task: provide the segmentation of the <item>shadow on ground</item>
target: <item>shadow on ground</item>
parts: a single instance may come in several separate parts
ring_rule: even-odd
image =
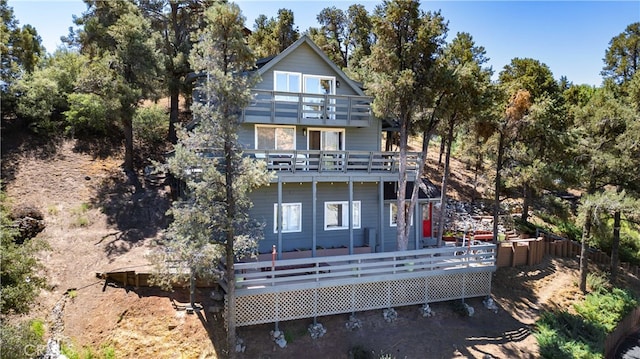
[[[108,225],[115,227],[118,231],[103,238],[100,242],[108,240],[105,248],[108,258],[112,258],[127,252],[132,248],[142,244],[144,239],[156,237],[163,229],[167,228],[169,221],[166,213],[170,206],[170,195],[162,184],[148,184],[135,173],[128,173],[121,170],[112,170],[97,188],[95,197],[91,201],[92,206],[99,208],[107,217]]]
[[[23,122],[19,120],[9,120],[3,119],[1,131],[1,152],[2,158],[0,171],[2,179],[2,185],[5,186],[15,180],[16,171],[21,158],[30,157],[41,159],[47,159],[55,157],[58,152],[58,146],[62,143],[62,139],[58,137],[49,137],[37,135],[28,130]]]

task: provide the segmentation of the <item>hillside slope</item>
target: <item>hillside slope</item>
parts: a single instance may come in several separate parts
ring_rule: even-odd
[[[118,357],[195,358],[223,357],[223,324],[219,315],[206,312],[199,315],[188,315],[173,306],[187,300],[183,292],[168,293],[155,289],[118,288],[96,278],[95,273],[116,270],[144,271],[147,264],[145,257],[167,223],[164,214],[170,205],[168,188],[152,186],[141,177],[127,176],[120,170],[121,157],[119,149],[101,152],[76,141],[64,140],[59,145],[39,144],[29,137],[11,136],[3,132],[2,167],[3,181],[13,205],[33,205],[45,213],[46,229],[40,235],[52,248],[40,254],[49,283],[49,290],[43,291],[31,315],[49,319],[48,335],[57,336],[78,347],[112,348]],[[563,304],[580,297],[575,286],[577,261],[548,260],[545,264],[534,268],[501,269],[494,275],[494,297],[501,308],[497,313],[484,309],[479,298],[468,300],[476,309],[476,316],[469,318],[459,317],[450,303],[434,303],[435,318],[423,318],[416,307],[399,308],[399,321],[387,325],[378,311],[357,314],[364,324],[362,330],[351,332],[345,329],[346,315],[318,318],[329,332],[314,342],[305,331],[309,320],[280,323],[291,340],[286,349],[279,349],[268,337],[273,324],[239,329],[239,335],[248,344],[243,358],[295,357],[320,358],[346,358],[350,348],[359,347],[377,353],[389,353],[398,358],[449,357],[485,358],[487,354],[495,357],[536,358],[537,346],[529,330],[541,310]],[[470,184],[473,177],[459,161],[453,160],[455,173],[452,177],[454,197],[466,199],[475,194]],[[435,165],[431,165],[431,179],[437,183],[441,175]],[[210,293],[202,290],[199,294],[207,309]],[[431,152],[432,164],[438,153]]]

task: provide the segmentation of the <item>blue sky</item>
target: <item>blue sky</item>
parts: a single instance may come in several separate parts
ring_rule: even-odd
[[[421,1],[424,11],[440,11],[449,24],[448,40],[454,39],[456,32],[467,32],[472,35],[477,45],[484,46],[496,75],[514,57],[528,57],[536,59],[548,65],[555,77],[565,76],[574,83],[599,86],[602,81],[600,74],[603,64],[602,59],[611,38],[623,32],[627,25],[640,21],[640,1]],[[14,13],[21,25],[30,24],[34,26],[43,39],[43,44],[50,53],[61,43],[59,37],[68,34],[68,28],[73,25],[72,15],[79,15],[86,9],[81,0],[9,0],[8,5],[14,9]],[[246,26],[252,29],[256,17],[260,14],[275,18],[278,8],[288,8],[294,12],[296,25],[302,32],[311,26],[317,26],[316,16],[324,7],[333,6],[345,9],[352,3],[361,3],[371,12],[380,1],[317,1],[313,0],[283,1],[245,0],[237,1],[247,19]]]

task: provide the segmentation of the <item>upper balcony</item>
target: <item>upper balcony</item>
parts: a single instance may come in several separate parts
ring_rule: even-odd
[[[296,93],[252,89],[253,101],[243,110],[240,121],[248,123],[283,124],[314,126],[357,127],[366,127],[371,126],[372,122],[371,106],[372,98],[367,96]]]
[[[330,151],[308,150],[243,150],[244,154],[266,162],[269,170],[277,171],[278,175],[291,174],[296,174],[296,178],[320,174],[332,176],[348,175],[365,176],[380,176],[397,175],[400,164],[399,152],[359,151]],[[414,152],[407,152],[407,171],[412,173],[416,171],[419,165],[420,153]]]

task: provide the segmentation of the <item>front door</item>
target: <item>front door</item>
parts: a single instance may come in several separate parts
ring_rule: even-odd
[[[430,202],[428,203],[422,204],[422,237],[425,238],[431,238],[432,236],[432,222],[431,217],[432,207],[432,203]]]
[[[308,150],[331,151],[344,151],[344,130],[322,129],[308,129],[307,133],[308,139]],[[341,154],[333,153],[324,153],[321,159],[319,155],[309,156],[312,158],[318,158],[317,162],[322,170],[339,170],[342,163],[342,161],[335,160],[342,157]]]

